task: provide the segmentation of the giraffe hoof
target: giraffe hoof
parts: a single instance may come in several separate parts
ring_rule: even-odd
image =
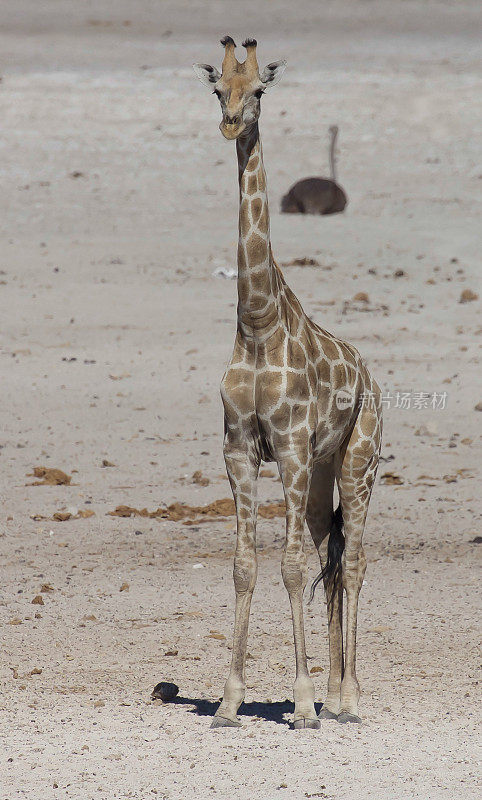
[[[337,715],[337,721],[342,724],[349,723],[354,723],[361,724],[362,722],[361,718],[358,716],[345,711],[344,711]]]
[[[212,729],[228,727],[241,727],[241,722],[237,721],[234,721],[230,719],[219,716],[214,716],[210,727]]]
[[[319,729],[321,726],[319,719],[304,718],[304,717],[294,721],[294,729]]]
[[[338,719],[338,715],[328,709],[322,708],[319,714],[318,715],[318,719],[321,720],[336,720]]]

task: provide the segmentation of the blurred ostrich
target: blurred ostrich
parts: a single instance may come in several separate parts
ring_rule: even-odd
[[[330,179],[326,178],[310,177],[297,181],[281,199],[281,212],[286,213],[318,214],[323,215],[343,212],[347,203],[347,197],[343,189],[336,181],[335,162],[335,146],[338,133],[338,127],[334,125],[329,128],[331,138],[329,151],[330,171]]]

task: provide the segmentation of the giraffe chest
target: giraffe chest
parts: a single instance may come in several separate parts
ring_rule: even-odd
[[[254,358],[230,364],[223,378],[221,392],[228,426],[240,426],[257,430],[271,444],[278,434],[285,434],[303,429],[313,435],[316,424],[316,375],[310,376],[310,372],[305,365],[289,366],[274,363],[266,358]]]

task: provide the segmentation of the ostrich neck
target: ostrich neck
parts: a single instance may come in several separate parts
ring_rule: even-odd
[[[331,140],[329,153],[330,167],[330,173],[332,181],[336,182],[336,177],[335,156],[336,134],[335,132],[332,136]]]

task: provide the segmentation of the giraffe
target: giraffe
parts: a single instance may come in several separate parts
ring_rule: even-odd
[[[246,59],[242,64],[236,59],[234,39],[226,35],[221,41],[224,51],[221,74],[213,65],[193,64],[196,76],[218,96],[222,111],[221,131],[226,139],[235,139],[239,174],[239,212],[237,329],[233,353],[220,387],[224,409],[224,457],[236,507],[237,535],[233,574],[236,600],[232,660],[222,699],[211,724],[215,728],[240,726],[237,712],[245,696],[245,664],[250,607],[257,576],[256,535],[256,483],[261,460],[277,462],[286,504],[286,534],[280,569],[291,607],[296,669],[294,685],[294,728],[320,728],[320,719],[335,719],[341,722],[362,722],[357,712],[360,692],[355,669],[358,598],[366,567],[362,539],[370,497],[378,465],[381,437],[380,390],[355,348],[312,323],[286,283],[272,255],[266,180],[258,124],[261,94],[280,80],[286,62],[277,60],[259,72],[255,39],[245,39]],[[312,586],[323,579],[328,613],[329,673],[326,699],[318,718],[314,707],[315,687],[308,672],[303,619],[303,595],[307,580],[307,563],[303,542],[305,519],[319,556],[322,571]],[[339,506],[334,512],[334,481],[338,484]],[[346,596],[346,642],[343,638],[344,592]]]

